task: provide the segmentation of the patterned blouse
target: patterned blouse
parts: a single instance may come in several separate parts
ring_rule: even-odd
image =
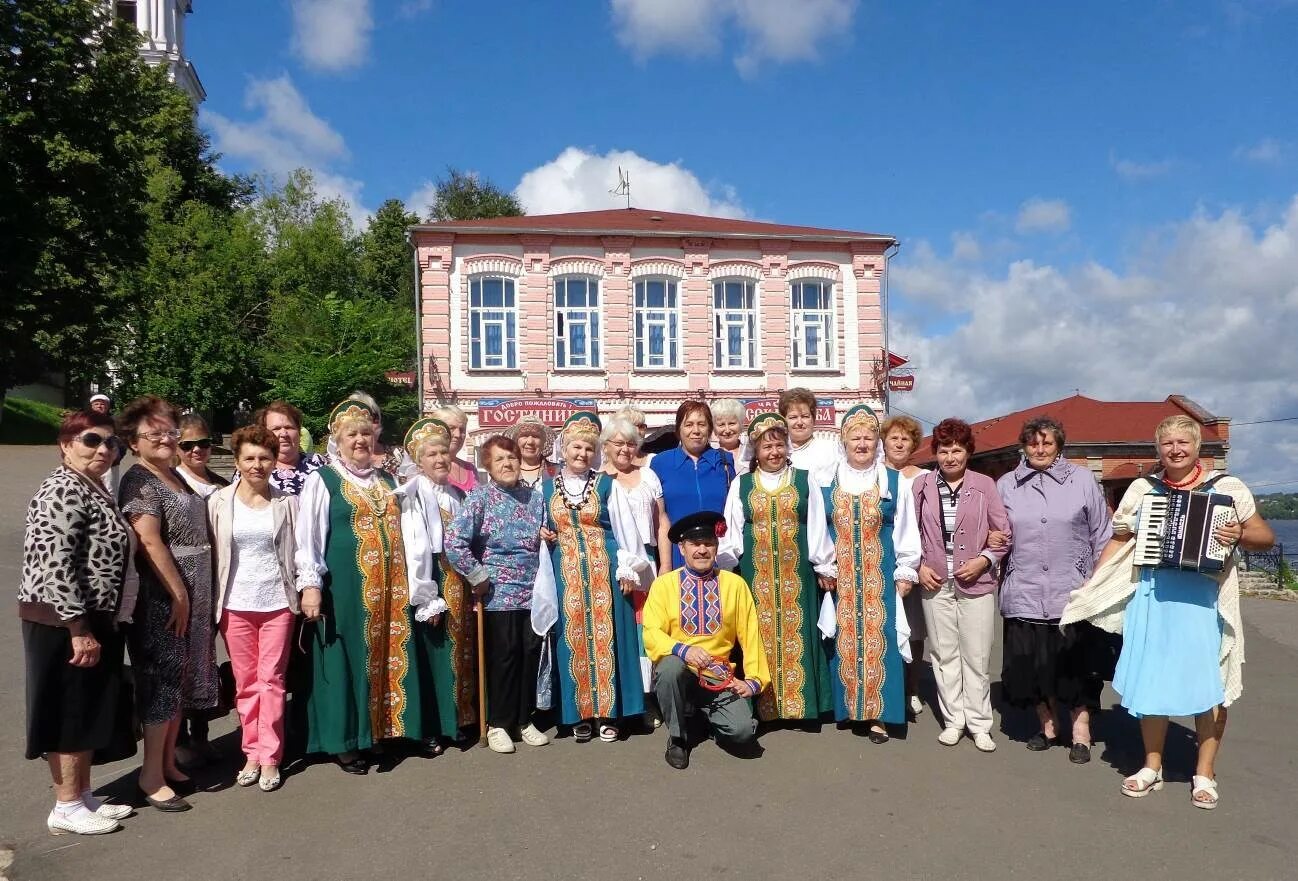
[[[543,493],[523,484],[507,489],[489,481],[476,487],[470,492],[444,538],[444,549],[450,563],[473,586],[489,580],[492,586],[486,595],[485,611],[509,611],[530,609],[539,560],[539,532],[542,523]]]
[[[269,483],[275,488],[288,495],[296,496],[301,493],[307,477],[313,472],[326,464],[325,458],[316,453],[302,453],[294,468],[286,468],[276,462],[275,468],[269,478]]]

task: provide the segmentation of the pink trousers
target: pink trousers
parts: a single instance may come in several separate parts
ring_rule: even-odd
[[[248,760],[263,765],[278,765],[283,754],[285,699],[285,677],[295,616],[289,608],[271,612],[247,612],[226,610],[219,625],[231,660],[236,686],[236,705],[242,729],[242,749]]]

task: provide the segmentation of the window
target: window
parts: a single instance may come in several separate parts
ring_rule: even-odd
[[[470,358],[469,363],[470,369],[517,369],[517,321],[514,279],[498,277],[475,277],[470,282],[469,324]]]
[[[640,369],[679,369],[679,323],[677,282],[669,279],[648,279],[635,282],[634,332],[635,336],[635,368]]]
[[[836,366],[834,347],[835,340],[834,321],[833,282],[808,280],[791,283],[792,347],[793,369],[820,370],[832,369]]]
[[[128,22],[133,26],[137,26],[137,3],[132,0],[122,0],[122,2],[116,2],[115,9],[117,18],[121,19]]]
[[[554,279],[555,334],[555,368],[560,369],[598,368],[601,364],[600,340],[599,283],[597,279],[577,276],[564,276]]]
[[[714,367],[718,369],[757,370],[757,321],[754,282],[741,280],[728,280],[713,282],[714,352]]]

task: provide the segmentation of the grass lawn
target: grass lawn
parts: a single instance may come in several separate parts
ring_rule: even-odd
[[[0,444],[27,444],[40,445],[56,443],[57,431],[64,411],[60,408],[34,401],[6,396],[3,415],[0,419]]]

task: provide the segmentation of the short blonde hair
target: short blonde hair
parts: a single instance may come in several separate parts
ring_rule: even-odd
[[[441,446],[449,451],[450,441],[444,432],[433,432],[420,439],[412,452],[413,457],[416,459],[420,458],[428,447],[433,446]]]
[[[921,427],[917,420],[905,415],[896,415],[885,419],[880,427],[879,436],[880,440],[885,439],[893,429],[900,429],[908,435],[912,443],[912,452],[919,449],[923,437]]]
[[[614,414],[615,418],[622,418],[628,421],[637,428],[645,426],[647,422],[645,413],[637,407],[630,405],[626,405]]]
[[[638,452],[641,445],[641,438],[636,424],[629,418],[620,413],[612,417],[604,427],[599,439],[600,447],[616,439],[624,439],[632,442]]]
[[[725,418],[735,419],[743,426],[745,411],[743,405],[735,398],[715,400],[711,405],[711,411],[714,423],[718,420]]]
[[[1164,436],[1171,432],[1182,431],[1188,434],[1193,440],[1196,452],[1200,448],[1202,441],[1202,432],[1200,424],[1189,416],[1183,415],[1174,415],[1163,419],[1155,429],[1154,440],[1155,445],[1160,444]]]
[[[462,428],[466,428],[468,421],[467,416],[463,410],[454,404],[447,404],[433,411],[432,415],[444,422],[449,423],[453,422]]]

